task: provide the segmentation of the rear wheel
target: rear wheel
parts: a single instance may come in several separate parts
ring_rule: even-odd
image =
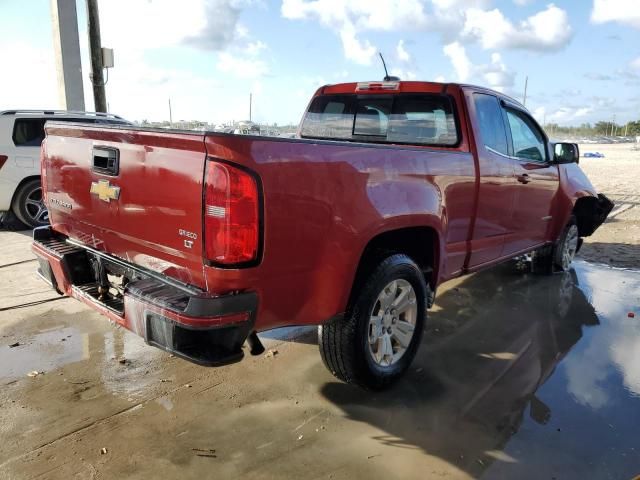
[[[49,222],[48,212],[43,200],[41,182],[39,178],[29,180],[23,183],[16,192],[13,201],[12,209],[18,219],[31,228],[47,225]]]
[[[423,274],[415,263],[405,255],[398,254],[389,257],[381,262],[364,281],[349,307],[345,318],[333,321],[319,327],[319,345],[322,358],[328,369],[339,379],[371,389],[381,389],[389,386],[405,372],[414,358],[420,343],[426,317],[427,286]]]

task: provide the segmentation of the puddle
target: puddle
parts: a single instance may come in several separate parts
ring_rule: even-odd
[[[640,473],[640,437],[637,430],[640,425],[640,272],[605,267],[579,262],[576,267],[580,297],[576,300],[577,316],[568,320],[582,322],[581,335],[565,353],[561,347],[557,354],[564,357],[557,362],[555,369],[532,395],[522,426],[505,447],[504,451],[518,459],[518,465],[496,464],[496,468],[490,469],[488,477],[522,476],[522,472],[539,472],[539,478],[547,477],[566,469],[558,478],[631,478]],[[568,338],[561,334],[556,336],[558,345]]]
[[[640,273],[577,261],[573,272],[547,277],[518,274],[507,265],[448,283],[439,291],[435,308],[430,312],[421,350],[406,377],[387,392],[366,392],[333,380],[323,369],[316,349],[299,348],[287,377],[276,380],[305,387],[304,409],[328,412],[329,425],[336,425],[336,437],[328,437],[321,450],[328,461],[353,469],[363,467],[353,456],[341,457],[351,446],[367,446],[360,452],[367,462],[388,461],[386,472],[396,472],[399,477],[425,466],[426,459],[437,458],[464,477],[536,479],[633,478],[640,470]],[[65,419],[70,421],[122,410],[128,403],[147,395],[160,412],[177,417],[176,431],[187,430],[182,424],[195,415],[191,429],[201,428],[203,438],[209,438],[222,418],[231,418],[226,434],[237,439],[229,431],[243,425],[248,437],[265,428],[290,438],[278,429],[283,419],[260,413],[254,422],[243,424],[236,418],[246,418],[251,409],[237,410],[236,393],[244,401],[259,398],[261,407],[267,410],[281,406],[285,416],[295,415],[281,389],[270,389],[257,381],[243,383],[247,378],[270,382],[266,367],[256,362],[228,367],[224,390],[206,390],[205,397],[170,395],[165,392],[206,371],[144,344],[144,340],[106,323],[86,322],[86,313],[70,314],[55,312],[30,318],[20,329],[37,328],[33,335],[14,338],[25,344],[15,348],[0,345],[0,375],[3,385],[36,369],[53,376],[56,369],[73,363],[58,384],[44,386],[26,379],[27,388],[6,389],[18,402],[37,405],[43,432],[55,430],[54,422],[74,398],[80,399]],[[283,341],[315,343],[315,327],[289,327],[260,334],[268,347]],[[147,443],[149,431],[164,431],[166,417],[136,417],[136,421],[156,426],[140,435]],[[63,380],[72,373],[84,383],[70,387]],[[202,407],[218,415],[208,425]],[[290,456],[295,453],[285,441],[280,443]],[[314,431],[305,430],[304,441],[311,440]],[[15,416],[29,426],[30,416]],[[67,324],[90,330],[87,334]],[[290,421],[302,425],[305,417]],[[43,332],[42,325],[57,325]]]
[[[593,307],[599,319],[601,328],[586,332],[585,338],[563,365],[568,381],[568,390],[576,402],[593,410],[603,410],[619,404],[621,398],[627,397],[640,399],[640,274],[626,270],[602,268],[581,263],[579,271],[584,282],[582,288]]]
[[[429,317],[427,330],[420,351],[407,377],[388,392],[369,396],[338,383],[330,383],[321,388],[324,396],[342,409],[350,419],[368,423],[386,433],[377,437],[382,444],[406,448],[419,448],[428,454],[437,456],[477,478],[632,478],[640,472],[640,272],[612,268],[576,261],[574,272],[546,277],[516,274],[504,266],[444,285]]]
[[[166,411],[171,411],[174,407],[174,405],[172,401],[169,397],[159,397],[154,401],[163,407]]]
[[[105,389],[113,394],[125,397],[130,401],[143,397],[147,389],[157,384],[160,380],[157,366],[153,366],[154,360],[159,360],[162,355],[168,355],[159,350],[146,345],[143,339],[120,327],[116,327],[105,333],[102,339],[103,343],[101,350],[102,359],[99,374]]]
[[[7,345],[0,346],[0,380],[4,383],[26,376],[30,371],[50,372],[61,366],[89,358],[88,335],[72,327],[66,327],[58,326],[27,337],[19,337],[20,345],[12,348]]]
[[[165,353],[146,345],[143,339],[119,327],[109,323],[107,319],[98,316],[99,323],[87,323],[84,313],[78,314],[70,314],[55,310],[27,320],[19,327],[12,327],[13,333],[3,335],[3,341],[10,344],[17,341],[21,344],[13,348],[6,344],[0,346],[0,383],[5,385],[26,377],[33,371],[44,372],[45,377],[56,376],[61,368],[70,367],[63,380],[68,376],[77,377],[87,384],[92,376],[97,377],[101,386],[108,392],[131,401],[143,396],[148,389],[160,382],[162,367],[159,361]],[[37,329],[42,325],[52,326],[44,330]],[[36,329],[34,333],[29,334],[36,324]],[[59,320],[64,320],[64,324],[58,324]]]

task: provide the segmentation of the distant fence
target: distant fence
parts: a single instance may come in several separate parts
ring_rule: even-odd
[[[636,143],[640,143],[640,137],[632,136],[586,136],[556,135],[551,137],[551,141],[556,142],[566,142],[584,144],[613,144]]]

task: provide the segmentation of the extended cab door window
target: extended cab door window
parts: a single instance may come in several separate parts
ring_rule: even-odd
[[[476,221],[474,225],[469,266],[474,267],[501,258],[506,237],[511,229],[511,222],[513,207],[516,197],[513,161],[509,156],[505,117],[497,96],[478,92],[474,92],[472,97],[473,105],[469,105],[471,112],[470,118],[475,136],[477,148],[479,183],[477,199],[475,206]]]
[[[497,153],[504,155],[508,155],[507,136],[501,107],[497,98],[491,95],[476,93],[474,99],[481,138],[484,145],[489,149]]]
[[[453,146],[458,143],[458,134],[455,117],[451,101],[447,97],[432,95],[409,94],[397,96],[395,100],[392,114],[390,118],[390,125],[387,140],[391,142]]]
[[[513,156],[521,160],[545,163],[547,159],[545,138],[533,120],[526,113],[510,108],[506,108],[506,112],[513,145]]]

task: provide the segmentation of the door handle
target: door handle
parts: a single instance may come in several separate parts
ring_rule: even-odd
[[[100,173],[113,176],[117,176],[119,172],[119,151],[117,148],[98,146],[94,146],[92,153],[92,169],[97,172]]]
[[[524,173],[524,174],[519,175],[516,177],[518,182],[523,183],[521,184],[526,184],[532,181],[528,174]]]

